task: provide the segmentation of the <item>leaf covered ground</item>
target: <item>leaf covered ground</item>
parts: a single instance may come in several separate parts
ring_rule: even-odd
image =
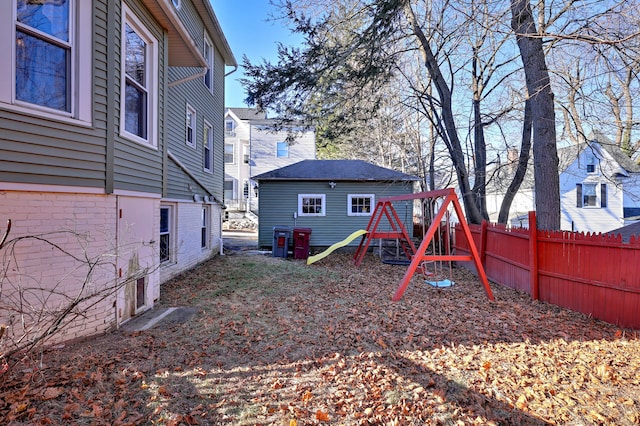
[[[492,284],[496,301],[489,302],[477,278],[461,269],[453,269],[454,287],[439,290],[426,285],[420,276],[415,276],[400,303],[389,300],[406,268],[386,265],[370,254],[360,268],[354,267],[348,254],[335,254],[314,265],[264,256],[220,256],[162,286],[160,305],[198,307],[198,313],[190,322],[160,326],[143,332],[117,332],[45,352],[36,359],[28,358],[0,377],[0,424],[158,425],[375,425],[570,424],[576,425],[603,424],[629,425],[640,424],[640,341],[635,334],[552,305],[531,301],[527,295]]]

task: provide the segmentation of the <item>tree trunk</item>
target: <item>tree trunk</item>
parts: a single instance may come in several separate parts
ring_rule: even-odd
[[[516,172],[514,177],[508,188],[501,205],[498,218],[498,223],[505,224],[508,222],[510,208],[514,198],[519,189],[524,179],[528,165],[529,155],[531,147],[532,125],[531,108],[530,100],[526,100],[525,105],[524,123],[523,125],[521,147]]]
[[[482,222],[483,217],[476,204],[474,195],[469,182],[469,176],[461,143],[458,136],[453,111],[450,89],[439,67],[438,62],[433,53],[426,37],[419,25],[409,3],[405,7],[405,13],[419,42],[427,70],[432,79],[438,93],[441,107],[441,114],[446,138],[445,142],[455,169],[460,193],[461,193],[465,210],[466,220],[470,223],[478,224]]]
[[[536,195],[535,200],[538,229],[555,230],[560,230],[560,201],[558,159],[556,143],[555,116],[553,95],[541,37],[537,32],[529,0],[511,0],[512,19],[511,24],[516,34],[517,41],[524,68],[527,88],[531,105],[533,129],[533,142],[534,172]]]

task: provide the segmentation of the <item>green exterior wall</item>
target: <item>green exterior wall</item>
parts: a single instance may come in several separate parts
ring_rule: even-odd
[[[120,67],[121,1],[93,1],[93,68],[82,72],[92,72],[92,89],[93,119],[90,125],[34,115],[0,107],[0,178],[2,182],[90,187],[103,189],[108,193],[115,189],[161,194],[162,184],[162,154],[164,135],[163,107],[166,82],[166,36],[160,26],[137,1],[128,1],[127,5],[143,22],[159,41],[158,127],[156,131],[159,147],[156,149],[119,137],[120,115]]]
[[[273,226],[279,226],[311,228],[310,247],[327,247],[345,238],[356,230],[367,228],[371,216],[347,216],[347,202],[349,194],[375,194],[376,203],[380,198],[413,193],[413,182],[355,182],[338,181],[336,187],[331,189],[326,181],[259,181],[259,246],[264,248],[271,247],[273,243]],[[326,215],[319,217],[302,217],[294,218],[294,213],[298,211],[298,194],[325,194],[326,206]],[[409,202],[399,202],[393,206],[410,233],[412,232],[413,203]],[[378,229],[390,229],[385,219]],[[361,242],[357,239],[349,245],[356,246]]]
[[[167,51],[164,31],[156,21],[138,1],[131,0],[126,2],[131,11],[140,19],[147,29],[158,40],[158,92],[157,96],[158,108],[158,116],[156,132],[158,144],[157,148],[144,145],[127,139],[120,136],[120,84],[121,62],[120,58],[121,44],[121,19],[110,25],[115,25],[114,38],[109,41],[116,45],[117,57],[115,61],[116,77],[115,92],[116,108],[115,123],[111,123],[115,132],[113,180],[114,189],[161,194],[162,190],[162,172],[164,133],[164,100],[166,88]]]
[[[168,94],[171,101],[167,106],[167,132],[168,148],[205,188],[220,201],[223,197],[224,163],[223,153],[224,137],[224,79],[225,67],[223,58],[214,45],[213,95],[204,84],[204,77],[200,76],[168,88]],[[203,195],[203,190],[183,171],[167,157],[168,170],[165,197],[177,199],[192,199],[194,192]],[[191,1],[183,0],[178,13],[183,23],[196,43],[202,53],[204,49],[204,38],[205,28]],[[203,168],[203,140],[205,120],[213,127],[213,173],[205,172]],[[186,144],[186,117],[187,103],[196,111],[195,149]],[[202,72],[201,68],[168,67],[169,82],[174,82],[189,78]],[[210,33],[209,37],[213,44],[214,38]]]
[[[106,165],[105,137],[107,125],[106,110],[106,99],[107,93],[106,72],[107,14],[105,3],[93,2],[92,18],[94,25],[94,68],[86,71],[92,73],[93,81],[93,126],[88,126],[83,123],[76,124],[65,121],[47,118],[0,107],[0,182],[58,185],[101,188],[105,187]]]

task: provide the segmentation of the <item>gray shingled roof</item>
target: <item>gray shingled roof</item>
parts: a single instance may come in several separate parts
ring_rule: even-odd
[[[608,232],[608,234],[617,235],[621,235],[623,242],[629,242],[632,235],[637,237],[635,238],[640,238],[640,222],[638,222],[633,224],[622,227]]]
[[[418,181],[419,177],[411,175],[385,168],[360,160],[304,160],[297,163],[257,175],[251,178],[258,181],[263,180],[324,180],[347,181]]]
[[[267,118],[265,112],[261,112],[255,108],[226,108],[235,114],[240,120],[263,120]]]

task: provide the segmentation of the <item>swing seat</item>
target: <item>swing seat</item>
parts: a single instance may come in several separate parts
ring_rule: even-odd
[[[448,288],[453,286],[454,282],[448,279],[442,279],[444,280],[434,281],[425,280],[425,283],[433,287],[438,288]]]

